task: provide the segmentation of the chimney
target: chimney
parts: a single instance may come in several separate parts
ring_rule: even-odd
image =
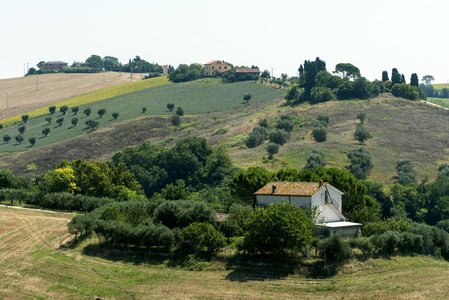
[[[273,195],[276,191],[276,186],[274,185],[272,185],[272,193]]]
[[[319,183],[319,188],[321,188],[324,184],[323,180],[320,180]]]

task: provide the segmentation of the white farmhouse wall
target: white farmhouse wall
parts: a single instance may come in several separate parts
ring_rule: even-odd
[[[281,202],[288,203],[294,205],[299,208],[310,208],[311,206],[311,201],[310,197],[287,196],[263,195],[257,195],[257,204],[264,206],[268,206],[273,203],[283,203]]]

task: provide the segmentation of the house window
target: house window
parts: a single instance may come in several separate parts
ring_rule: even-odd
[[[227,69],[227,66],[225,66],[225,69]]]
[[[214,69],[214,66],[212,66],[212,69]]]
[[[221,66],[218,68],[221,69]]]

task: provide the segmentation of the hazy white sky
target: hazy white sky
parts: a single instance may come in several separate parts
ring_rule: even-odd
[[[19,77],[24,75],[24,64],[34,67],[40,61],[60,60],[66,62],[83,61],[92,54],[116,56],[123,64],[137,55],[148,61],[177,66],[181,63],[204,63],[216,59],[229,61],[235,65],[256,65],[262,69],[274,70],[274,75],[278,77],[284,72],[293,77],[304,60],[312,60],[318,56],[327,63],[327,70],[332,71],[337,63],[348,62],[356,65],[369,80],[380,79],[383,70],[390,72],[395,66],[409,81],[412,73],[417,73],[420,78],[427,74],[434,75],[436,84],[449,82],[449,53],[448,22],[449,0],[378,0],[374,1],[362,0],[273,0],[229,0],[225,1],[209,0],[137,0],[131,1],[101,0],[0,0],[0,78]]]

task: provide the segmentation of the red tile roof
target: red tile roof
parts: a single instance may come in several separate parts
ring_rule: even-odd
[[[236,73],[260,73],[260,70],[256,68],[257,69],[235,69]]]
[[[220,61],[221,60],[216,60],[209,62],[204,65],[213,64]]]
[[[324,182],[320,188],[320,182],[282,182],[279,181],[275,182],[271,182],[253,194],[258,195],[277,195],[281,196],[285,195],[298,196],[311,196],[318,192],[322,188],[329,183]],[[272,185],[276,186],[276,190],[274,194]]]

